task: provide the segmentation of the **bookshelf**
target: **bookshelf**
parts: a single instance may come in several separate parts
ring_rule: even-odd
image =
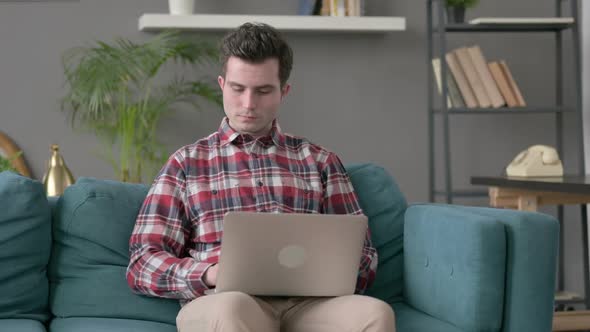
[[[470,189],[453,189],[452,175],[450,128],[451,118],[464,115],[491,114],[500,116],[504,114],[522,114],[526,116],[537,114],[550,114],[554,115],[555,135],[555,144],[559,154],[563,158],[564,114],[573,114],[577,128],[566,128],[577,133],[579,163],[577,167],[579,175],[584,175],[585,169],[583,139],[581,59],[578,0],[554,0],[555,15],[553,19],[521,21],[506,19],[491,24],[453,23],[446,23],[444,8],[445,0],[427,0],[427,71],[429,166],[429,201],[434,202],[441,196],[447,203],[452,204],[454,198],[486,197],[489,192]],[[444,55],[448,52],[447,39],[458,34],[475,33],[546,33],[553,34],[555,38],[555,64],[556,73],[555,88],[556,96],[554,104],[513,108],[502,107],[498,108],[450,108],[446,101],[449,94],[446,75],[452,75],[445,61],[441,61],[440,71],[441,81],[441,93],[437,90],[432,64],[432,58],[445,59]],[[556,297],[556,303],[583,303],[587,311],[576,311],[575,320],[583,319],[587,324],[581,329],[586,330],[590,329],[590,280],[584,279],[584,297],[575,296],[567,298]],[[564,106],[564,66],[570,66],[573,76],[573,87],[575,91],[575,98],[571,106]],[[565,312],[557,312],[553,323],[556,330],[579,330],[580,326],[572,328],[571,320]],[[435,119],[440,121],[442,136],[442,162],[437,163],[435,149]],[[564,290],[564,260],[563,249],[564,237],[561,231],[559,260],[558,290]],[[572,58],[564,59],[564,33],[571,33]],[[436,168],[441,163],[443,168],[443,188],[436,188]],[[558,218],[563,226],[564,213],[563,206],[558,206]],[[582,206],[582,224],[586,225],[586,209]],[[563,7],[569,7],[569,19],[564,19]],[[588,272],[588,257],[585,253],[584,268]],[[440,101],[440,106],[434,106],[437,97]],[[485,142],[487,147],[494,142]],[[496,165],[500,168],[506,165]],[[583,240],[587,241],[585,233]]]
[[[583,142],[582,125],[581,92],[581,67],[577,5],[579,0],[555,0],[556,6],[556,17],[562,17],[562,3],[570,1],[572,21],[558,20],[554,22],[547,21],[543,23],[527,22],[521,24],[508,20],[504,22],[491,24],[446,23],[444,9],[444,0],[427,0],[427,35],[428,94],[429,162],[429,200],[433,202],[441,195],[447,203],[452,203],[455,195],[465,197],[464,190],[455,190],[452,185],[451,168],[451,147],[449,135],[449,122],[451,117],[463,115],[492,114],[555,114],[555,129],[556,144],[559,154],[563,157],[563,114],[573,112],[578,119],[580,137],[579,142]],[[546,105],[511,108],[506,107],[496,108],[457,108],[449,107],[446,102],[449,93],[447,83],[447,75],[451,75],[445,60],[441,68],[442,93],[438,93],[435,87],[435,83],[431,60],[437,57],[444,60],[444,55],[449,51],[446,46],[448,38],[455,34],[475,33],[551,33],[555,34],[556,62],[556,99],[554,105]],[[444,184],[444,188],[435,188],[436,181],[435,174],[436,167],[434,138],[435,116],[442,116]],[[565,62],[572,64],[575,75],[576,100],[574,106],[566,107],[563,103],[563,67]],[[566,32],[572,32],[573,51],[574,57],[573,61],[563,61],[563,47],[562,34]],[[579,147],[580,163],[579,168],[580,172],[584,172],[584,153],[582,143]],[[472,193],[467,196],[487,196],[486,192]],[[434,106],[435,98],[441,98],[440,106]],[[434,42],[438,42],[438,49],[434,47]]]
[[[372,33],[384,33],[406,30],[406,17],[363,16],[352,17],[310,16],[288,15],[231,15],[209,14],[181,15],[155,14],[142,14],[139,19],[139,30],[152,32],[168,29],[218,31],[229,30],[247,22],[255,21],[269,24],[282,31],[311,32],[322,32]]]

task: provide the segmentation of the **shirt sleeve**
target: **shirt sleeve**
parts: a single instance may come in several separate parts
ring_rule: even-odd
[[[186,254],[187,250],[186,246],[190,238],[190,221],[187,217],[184,201],[186,186],[185,174],[182,165],[177,159],[175,154],[168,161],[156,178],[139,212],[130,240],[130,261],[126,275],[129,286],[134,292],[150,296],[179,299],[193,299],[204,294],[205,290],[209,289],[202,279],[203,274],[213,264],[204,262],[199,262]]]
[[[339,158],[334,153],[329,153],[324,167],[322,171],[322,180],[324,187],[324,195],[322,205],[323,213],[330,214],[363,214],[362,210],[359,205],[357,196],[347,173]],[[363,249],[356,286],[356,294],[363,294],[372,283],[375,278],[378,260],[378,255],[376,250],[372,245],[369,228],[367,232]]]

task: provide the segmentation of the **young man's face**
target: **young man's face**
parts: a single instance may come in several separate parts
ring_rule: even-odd
[[[218,82],[222,90],[225,113],[228,117],[230,126],[235,130],[243,134],[249,134],[256,137],[266,135],[272,127],[272,121],[276,118],[280,103],[290,90],[290,85],[286,84],[281,90],[279,76],[279,64],[277,58],[270,58],[260,63],[250,63],[236,57],[231,57],[227,60],[225,77],[218,76]]]

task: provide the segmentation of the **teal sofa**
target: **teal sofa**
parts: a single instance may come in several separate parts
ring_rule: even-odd
[[[390,302],[396,313],[397,332],[448,332],[471,331],[539,332],[551,330],[557,246],[559,228],[556,220],[544,214],[438,204],[417,204],[408,206],[397,185],[384,169],[372,164],[357,164],[346,166],[365,213],[369,218],[373,241],[379,253],[379,266],[376,279],[367,294]],[[147,297],[132,293],[126,283],[125,272],[128,261],[128,241],[137,214],[149,186],[88,178],[81,178],[58,199],[47,201],[40,183],[8,172],[0,173],[0,331],[109,332],[174,332],[178,301]]]

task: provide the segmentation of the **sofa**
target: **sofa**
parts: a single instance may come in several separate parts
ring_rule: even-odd
[[[346,166],[364,212],[368,216],[373,242],[379,253],[379,263],[376,279],[366,294],[387,301],[395,309],[397,332],[448,332],[471,331],[539,332],[552,330],[553,299],[559,226],[553,217],[538,213],[438,204],[408,204],[391,176],[382,168],[373,164],[352,164]],[[124,275],[129,258],[128,241],[138,211],[149,188],[145,185],[82,177],[60,197],[47,199],[41,183],[10,172],[2,172],[0,179],[0,331],[55,332],[175,332],[175,316],[180,308],[176,300],[154,298],[131,293]]]

